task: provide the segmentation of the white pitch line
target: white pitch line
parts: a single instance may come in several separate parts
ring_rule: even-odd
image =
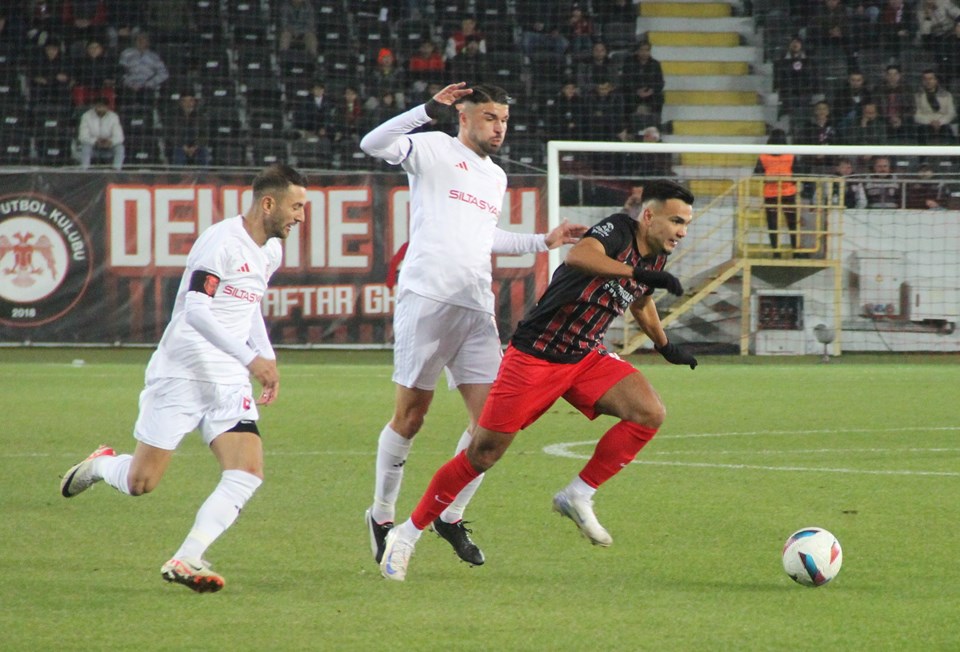
[[[960,472],[909,470],[883,470],[819,467],[777,466],[742,464],[732,464],[701,462],[663,461],[641,459],[631,462],[635,464],[658,466],[681,466],[699,468],[710,468],[791,472],[816,472],[873,475],[935,476],[942,477],[960,477]],[[582,446],[595,446],[596,440],[577,441],[550,445],[543,448],[543,452],[549,455],[575,459],[589,459],[591,455],[572,452],[571,448]],[[938,452],[943,451],[954,452],[958,449],[888,449],[886,452],[900,453],[905,452]],[[697,451],[701,454],[716,454],[712,451]],[[837,449],[823,449],[823,452],[837,452]],[[781,451],[783,455],[802,451]],[[671,453],[661,452],[657,455],[666,455]],[[873,452],[885,452],[882,448]],[[750,454],[750,451],[743,451],[742,454]],[[945,428],[950,431],[957,428]]]

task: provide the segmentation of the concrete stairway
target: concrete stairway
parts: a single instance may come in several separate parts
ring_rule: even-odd
[[[763,63],[763,53],[753,18],[735,15],[742,9],[739,0],[714,1],[704,0],[644,0],[641,5],[638,29],[646,33],[653,47],[652,55],[662,63],[665,77],[665,103],[662,119],[672,123],[673,133],[663,138],[667,142],[698,143],[765,143],[767,124],[776,121],[776,107],[766,105],[765,100],[771,93],[772,76]],[[698,154],[682,154],[680,165],[675,168],[679,176],[709,176],[732,180],[750,173],[757,158],[752,155],[741,156]],[[696,181],[695,193],[709,195],[717,194],[730,185],[728,181]]]

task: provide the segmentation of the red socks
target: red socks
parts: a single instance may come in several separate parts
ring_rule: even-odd
[[[656,433],[657,429],[626,421],[621,421],[606,432],[596,445],[594,453],[578,476],[591,487],[596,488],[612,477],[633,460],[638,453]]]
[[[411,515],[411,520],[415,527],[422,530],[431,524],[456,497],[467,484],[480,475],[467,460],[465,451],[461,451],[455,457],[438,469],[429,484],[427,489]]]

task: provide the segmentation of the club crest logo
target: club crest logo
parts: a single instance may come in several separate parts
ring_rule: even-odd
[[[65,208],[42,195],[24,194],[0,197],[0,324],[23,328],[41,325],[57,319],[73,308],[84,294],[92,274],[92,254],[87,236],[81,223]]]

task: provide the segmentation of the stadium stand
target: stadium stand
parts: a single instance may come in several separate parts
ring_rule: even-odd
[[[665,80],[663,110],[656,124],[665,142],[761,143],[773,127],[797,135],[812,121],[813,105],[857,71],[872,91],[888,133],[899,144],[916,144],[919,131],[904,107],[921,94],[922,71],[934,70],[945,92],[956,94],[960,39],[936,36],[936,48],[916,20],[917,2],[792,2],[788,0],[724,0],[693,3],[664,0],[633,2],[518,0],[355,0],[308,0],[316,16],[317,55],[296,45],[280,50],[281,0],[172,0],[164,5],[182,12],[176,22],[154,5],[125,9],[128,3],[112,3],[97,34],[114,62],[138,30],[147,32],[172,78],[157,91],[156,106],[166,106],[186,88],[197,95],[209,112],[226,117],[211,137],[214,164],[241,164],[252,153],[243,138],[289,139],[290,154],[312,163],[362,169],[364,159],[348,151],[339,156],[308,155],[308,140],[293,141],[291,114],[316,79],[325,82],[332,98],[351,84],[359,89],[367,116],[379,115],[380,97],[392,90],[407,107],[423,99],[425,84],[407,76],[404,88],[390,89],[372,81],[378,58],[388,50],[404,72],[423,41],[433,42],[440,53],[468,18],[473,19],[486,51],[482,65],[453,65],[449,53],[444,63],[447,71],[475,71],[483,80],[504,86],[529,115],[545,116],[565,83],[580,81],[579,96],[589,98],[593,84],[585,82],[583,42],[562,52],[557,45],[576,39],[567,21],[573,6],[589,23],[589,39],[607,44],[615,94],[628,94],[622,75],[638,42],[651,43],[653,58],[661,63]],[[56,12],[35,16],[26,0],[10,0],[0,14],[0,112],[17,133],[4,129],[4,164],[64,165],[72,161],[59,129],[71,132],[83,106],[65,106],[66,116],[51,117],[49,93],[34,78],[47,43],[62,43],[62,57],[84,49],[86,40]],[[522,51],[538,9],[557,25],[557,38],[547,34],[544,47]],[[536,123],[514,121],[514,134],[527,160],[540,161],[527,153],[546,137]],[[167,155],[154,146],[128,158],[128,166],[168,164]],[[798,37],[805,68],[797,73],[787,47]],[[892,64],[902,79],[896,101],[884,78]],[[956,118],[937,142],[956,142]],[[136,120],[138,107],[118,109],[125,121]],[[810,93],[796,86],[808,69]],[[625,113],[623,123],[630,133],[638,121]],[[897,169],[916,169],[916,161],[896,162]],[[137,125],[131,123],[133,143],[141,140]],[[865,131],[846,129],[862,140]],[[367,158],[368,169],[380,168]]]

